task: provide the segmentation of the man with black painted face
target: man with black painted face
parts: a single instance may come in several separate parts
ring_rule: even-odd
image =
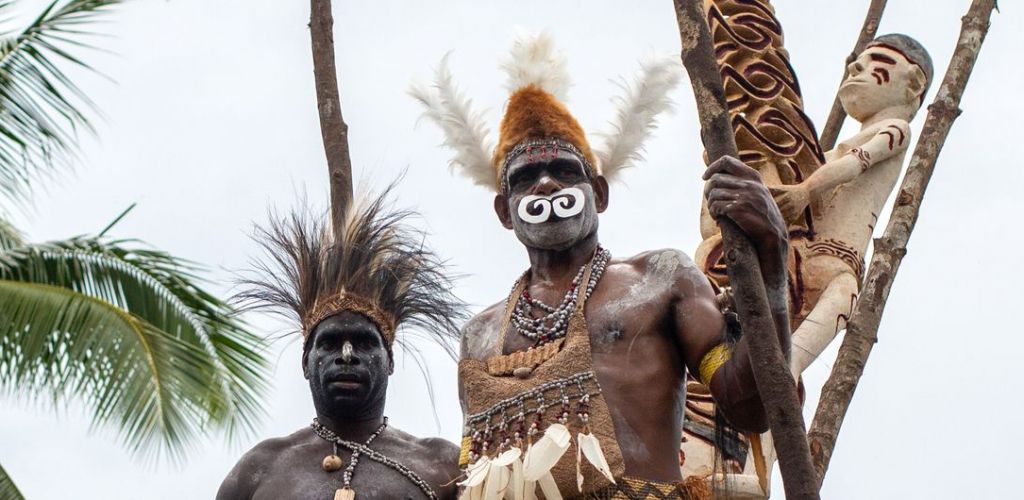
[[[513,286],[508,298],[484,310],[463,328],[459,381],[466,426],[460,462],[467,468],[463,487],[485,498],[512,487],[514,497],[540,489],[546,498],[705,498],[709,493],[699,477],[684,483],[678,456],[687,370],[705,379],[727,419],[738,428],[758,432],[766,430],[764,410],[751,371],[746,340],[731,342],[725,338],[725,321],[709,281],[686,255],[676,250],[656,250],[625,258],[613,258],[598,242],[599,215],[609,207],[608,178],[636,157],[642,143],[614,142],[645,136],[658,110],[650,107],[668,98],[643,94],[664,86],[665,75],[679,69],[677,60],[648,67],[643,80],[631,88],[637,102],[623,101],[623,108],[643,114],[637,118],[621,112],[617,133],[602,152],[593,153],[581,127],[561,102],[568,80],[547,36],[517,41],[511,62],[505,65],[513,92],[505,108],[497,147],[488,165],[471,160],[487,157],[456,139],[484,127],[469,120],[469,130],[452,130],[452,121],[442,122],[449,144],[462,146],[455,159],[480,184],[488,174],[495,189],[494,209],[502,226],[513,231],[529,256],[529,266]],[[726,158],[708,167],[706,199],[713,215],[734,221],[756,245],[766,285],[785,298],[786,226],[768,190],[755,171],[734,158]],[[438,95],[416,94],[428,106],[427,116],[453,116],[465,103],[446,108],[444,95],[459,95],[448,88],[450,77],[437,81]],[[779,339],[788,353],[788,330]]]
[[[419,235],[406,229],[401,223],[406,214],[384,214],[381,197],[360,207],[357,215],[347,220],[343,241],[335,241],[321,220],[310,221],[297,217],[274,223],[269,231],[261,232],[261,240],[278,269],[273,276],[251,281],[252,289],[243,293],[241,299],[257,306],[271,307],[299,318],[304,336],[302,370],[309,385],[316,417],[311,425],[285,437],[266,440],[248,452],[227,476],[218,493],[218,500],[251,499],[299,499],[352,500],[357,494],[360,499],[392,499],[455,498],[458,448],[447,440],[418,438],[390,426],[384,412],[388,381],[394,366],[392,346],[403,323],[412,322],[428,331],[446,347],[456,334],[456,321],[462,317],[461,304],[448,292],[450,285],[437,258],[422,247]]]

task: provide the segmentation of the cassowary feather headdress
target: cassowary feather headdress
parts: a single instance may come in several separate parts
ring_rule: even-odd
[[[501,66],[507,76],[506,88],[511,92],[500,127],[497,147],[492,148],[484,115],[473,109],[473,102],[459,91],[448,68],[448,56],[444,57],[436,71],[434,85],[414,84],[409,93],[425,107],[424,115],[442,129],[445,137],[444,145],[455,152],[450,164],[476,184],[502,192],[505,188],[505,167],[519,155],[539,151],[561,150],[576,155],[592,177],[600,174],[613,181],[622,170],[642,160],[643,145],[655,127],[657,115],[672,108],[669,94],[681,80],[682,68],[677,56],[642,62],[640,75],[633,82],[622,85],[625,94],[614,99],[617,109],[611,132],[599,134],[603,140],[599,147],[592,149],[586,133],[564,104],[571,83],[565,58],[555,50],[551,36],[545,33],[518,36],[515,41],[508,60]]]
[[[326,214],[314,216],[307,210],[294,212],[288,217],[271,216],[268,228],[257,228],[256,238],[267,254],[267,259],[256,262],[257,278],[242,280],[249,288],[238,295],[238,300],[250,308],[268,309],[300,324],[303,338],[308,340],[310,334],[321,321],[343,311],[352,311],[363,315],[377,326],[390,352],[396,340],[404,346],[405,335],[395,335],[398,331],[413,327],[418,333],[427,334],[454,355],[454,342],[458,337],[458,323],[465,318],[464,304],[451,293],[453,282],[447,277],[445,264],[423,244],[423,234],[409,227],[406,222],[413,212],[392,210],[386,202],[390,187],[376,197],[364,196],[349,206],[339,234],[333,234]]]

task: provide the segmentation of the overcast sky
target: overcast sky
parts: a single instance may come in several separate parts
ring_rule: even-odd
[[[326,171],[315,104],[306,2],[257,0],[175,0],[126,3],[99,28],[113,37],[98,43],[114,53],[85,55],[116,82],[85,75],[77,79],[103,112],[96,138],[84,138],[78,171],[37,192],[35,211],[20,218],[19,225],[37,242],[100,230],[132,202],[140,205],[113,231],[211,266],[212,290],[228,296],[232,272],[246,268],[258,251],[248,236],[270,206],[288,210],[303,193],[323,207],[327,200]],[[1019,473],[1023,379],[1018,370],[1022,331],[1012,312],[1020,306],[1022,169],[1014,148],[1021,130],[1010,121],[1024,111],[1018,96],[1024,74],[1018,59],[1024,47],[1019,3],[1003,2],[1003,14],[997,14],[928,193],[908,253],[892,291],[877,343],[843,428],[823,491],[823,498],[1008,498],[1020,495],[1013,477]],[[338,71],[356,178],[378,188],[409,169],[397,193],[398,204],[420,210],[432,245],[465,276],[456,291],[477,309],[501,300],[528,263],[521,245],[493,216],[490,193],[448,173],[440,133],[426,122],[416,126],[419,109],[405,92],[412,79],[426,79],[447,50],[457,79],[496,128],[505,97],[497,61],[506,53],[513,27],[550,30],[568,57],[575,84],[568,104],[588,131],[603,130],[613,114],[614,78],[633,74],[641,57],[678,52],[678,36],[671,1],[632,1],[335,2]],[[267,400],[268,417],[255,436],[230,444],[220,437],[201,444],[186,465],[142,464],[128,456],[106,430],[91,431],[81,409],[73,405],[60,415],[16,400],[0,399],[0,461],[29,499],[211,499],[224,476],[244,451],[262,439],[286,434],[308,424],[314,413],[300,369],[298,343],[280,342],[274,345],[274,388]],[[625,184],[612,185],[610,208],[601,219],[601,240],[617,257],[669,246],[692,254],[698,243],[701,149],[691,93],[686,83],[676,91],[677,113],[666,118],[647,148],[647,163],[624,174]],[[838,85],[844,59],[858,34],[868,0],[775,0],[811,118],[821,127]],[[393,425],[415,434],[458,440],[461,422],[453,363],[427,345],[440,425],[432,418],[426,385],[415,364],[400,351],[386,409]],[[891,0],[879,33],[904,32],[917,38],[931,51],[940,78],[954,46],[969,0]],[[805,414],[809,420],[837,349],[835,345],[804,374],[809,393]],[[256,316],[249,318],[262,335],[278,334],[281,326]],[[915,140],[924,119],[923,111],[914,123]],[[44,2],[29,0],[23,6],[35,11]],[[843,137],[857,129],[848,122]]]

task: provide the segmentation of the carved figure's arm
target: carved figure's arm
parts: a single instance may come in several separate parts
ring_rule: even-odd
[[[910,135],[909,124],[902,120],[889,120],[882,123],[879,129],[873,133],[872,137],[858,147],[850,149],[844,154],[830,161],[821,167],[804,182],[811,195],[816,198],[829,192],[836,187],[852,180],[873,166],[905,151],[909,147]]]
[[[708,208],[706,200],[702,199],[700,219],[700,226],[699,226],[701,237],[705,239],[709,238],[719,232],[717,225],[711,216]]]
[[[848,149],[842,145],[825,155],[830,160],[801,183],[795,185],[771,187],[771,191],[786,221],[793,222],[801,217],[804,210],[812,200],[820,199],[837,187],[854,179],[863,172],[879,163],[904,152],[909,146],[910,135],[909,126],[906,121],[894,119],[880,123],[877,129],[862,132],[848,141],[855,144],[860,143],[859,147]],[[871,136],[865,138],[862,134]]]

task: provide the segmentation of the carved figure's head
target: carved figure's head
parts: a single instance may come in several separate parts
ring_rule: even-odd
[[[527,247],[546,250],[566,250],[596,232],[598,227],[598,214],[608,207],[608,184],[604,177],[596,174],[592,168],[588,168],[586,158],[568,147],[560,147],[557,140],[545,144],[541,143],[508,160],[503,179],[504,191],[495,197],[495,210],[503,226],[514,231],[518,239]]]
[[[320,414],[354,417],[383,406],[387,389],[389,376],[393,370],[393,362],[388,343],[374,322],[360,313],[346,310],[328,317],[314,327],[305,342],[303,352],[303,372],[309,383],[314,405]]]
[[[855,119],[862,122],[884,110],[896,109],[908,119],[912,118],[921,105],[932,80],[934,70],[930,56],[920,43],[908,36],[900,34],[891,34],[876,38],[848,67],[848,76],[840,88],[839,97],[847,113]]]

